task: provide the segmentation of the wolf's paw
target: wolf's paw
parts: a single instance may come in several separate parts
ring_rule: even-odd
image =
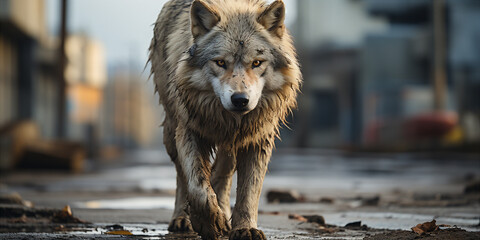
[[[211,219],[207,220],[203,218],[197,219],[192,219],[192,223],[195,230],[203,239],[218,239],[222,236],[226,236],[231,228],[229,221],[221,211],[217,211],[211,214]]]
[[[170,232],[179,232],[184,233],[189,232],[193,232],[193,230],[191,222],[189,218],[181,216],[173,219],[172,219],[169,225],[168,230]]]
[[[236,229],[230,232],[229,240],[265,240],[267,239],[264,233],[260,230],[253,228],[247,229],[249,228],[244,228],[240,229]]]

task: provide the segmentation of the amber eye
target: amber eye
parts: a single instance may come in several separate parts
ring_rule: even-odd
[[[226,69],[226,64],[224,60],[216,60],[215,62],[218,66]]]
[[[259,60],[255,60],[254,62],[253,60],[252,67],[252,68],[256,68],[260,66],[263,62]]]

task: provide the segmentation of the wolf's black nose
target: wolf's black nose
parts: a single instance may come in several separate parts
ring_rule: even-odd
[[[231,99],[232,103],[236,108],[241,109],[248,105],[249,100],[246,94],[244,93],[236,93],[231,96]]]

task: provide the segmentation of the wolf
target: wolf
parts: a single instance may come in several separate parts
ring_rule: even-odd
[[[177,170],[177,182],[175,208],[168,230],[172,232],[196,231],[203,239],[217,239],[228,234],[230,239],[266,239],[264,233],[257,229],[258,204],[267,167],[281,124],[285,123],[287,115],[297,106],[296,99],[302,80],[300,70],[292,40],[285,27],[285,5],[279,0],[269,3],[261,0],[172,0],[164,5],[154,25],[154,32],[149,51],[149,59],[156,90],[165,112],[164,126],[164,145]],[[236,170],[238,176],[235,205],[232,212],[230,205],[231,179]]]

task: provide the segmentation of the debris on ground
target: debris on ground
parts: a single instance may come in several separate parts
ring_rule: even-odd
[[[110,231],[123,230],[124,230],[124,227],[118,224],[112,224],[114,225],[109,225],[105,226],[106,229]]]
[[[0,232],[39,232],[50,233],[62,231],[63,232],[72,229],[84,228],[89,227],[91,223],[86,222],[74,217],[70,207],[66,206],[62,209],[36,208],[32,208],[21,205],[4,204],[0,204]]]
[[[305,197],[301,195],[297,192],[292,190],[269,190],[267,194],[267,201],[270,203],[294,203],[305,202]]]
[[[423,235],[429,232],[431,232],[439,230],[439,226],[436,225],[436,220],[432,220],[431,222],[427,222],[420,224],[416,225],[416,226],[411,228],[414,232],[420,235]]]
[[[55,223],[85,223],[85,222],[73,216],[71,209],[69,205],[67,205],[60,211],[55,213],[51,219],[52,222]]]
[[[22,156],[16,166],[17,168],[38,170],[45,169],[51,169],[71,171],[73,173],[79,173],[84,171],[85,165],[85,161],[86,150],[82,143],[65,140],[50,140],[38,139],[40,140],[28,144],[24,150]]]
[[[383,240],[387,239],[404,240],[415,240],[419,239],[426,240],[450,240],[454,239],[471,240],[475,240],[480,239],[480,232],[469,232],[465,230],[458,228],[450,228],[446,229],[441,229],[438,231],[432,232],[428,234],[420,235],[412,231],[399,230],[395,231],[389,231],[371,236],[364,237],[364,240]]]
[[[324,225],[326,224],[325,221],[324,217],[320,215],[303,215],[302,217],[306,219],[307,221],[312,223],[316,223],[320,225]]]
[[[79,224],[83,224],[88,223],[73,216],[70,206],[66,206],[61,210],[56,209],[36,208],[19,205],[4,204],[0,204],[0,220],[1,220],[10,224],[20,224],[40,222],[49,223],[56,223]]]
[[[351,222],[346,224],[345,227],[346,228],[350,228],[361,227],[361,221],[354,221],[356,222]]]
[[[334,225],[326,224],[324,217],[320,215],[304,215],[294,214],[290,214],[288,215],[289,219],[293,219],[299,221],[303,223],[314,223],[319,227],[314,231],[317,233],[331,233],[348,230],[363,231],[367,231],[372,230],[366,225],[362,225],[361,221],[352,222],[347,224],[343,227],[336,226]]]
[[[362,225],[362,222],[360,221],[354,221],[356,222],[351,222],[346,224],[344,227],[344,228],[352,230],[356,230],[367,231],[371,229],[366,225]]]

